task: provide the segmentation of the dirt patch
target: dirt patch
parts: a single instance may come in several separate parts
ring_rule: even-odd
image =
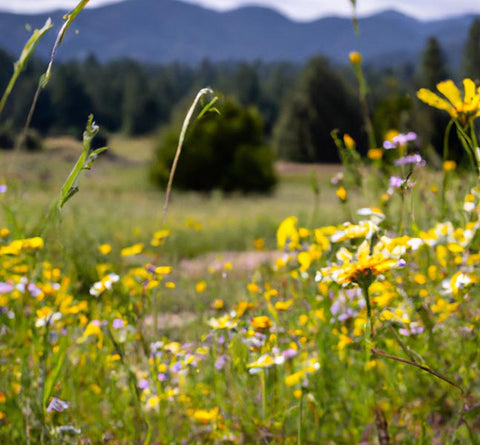
[[[342,166],[339,164],[316,164],[296,163],[280,161],[275,163],[275,167],[278,173],[282,175],[301,175],[310,174],[313,170],[319,175],[332,175],[341,170]]]
[[[221,252],[204,254],[192,259],[185,259],[180,262],[179,270],[184,273],[190,276],[202,276],[209,271],[223,271],[229,269],[230,264],[232,273],[241,274],[251,271],[262,265],[267,264],[273,265],[276,260],[282,256],[282,252],[278,251],[248,251],[246,252]]]
[[[172,329],[184,327],[198,318],[198,316],[192,312],[183,311],[185,312],[173,313],[162,313],[157,316],[157,325],[159,329]],[[153,327],[153,316],[152,315],[145,317],[144,325],[148,327]]]

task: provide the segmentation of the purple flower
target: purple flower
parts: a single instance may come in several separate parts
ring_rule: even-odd
[[[7,190],[7,186],[5,184],[1,184],[3,185],[0,185],[0,193],[5,193]]]
[[[53,397],[50,403],[47,408],[47,412],[49,412],[49,413],[53,411],[63,412],[65,410],[69,408],[69,402],[64,401],[55,397]]]
[[[32,297],[36,297],[40,295],[42,292],[40,288],[33,283],[29,283],[27,286],[27,288],[30,293]]]
[[[160,382],[163,382],[167,380],[167,375],[164,373],[159,373],[157,377]]]
[[[416,133],[412,132],[409,132],[405,134],[402,133],[396,136],[391,140],[393,141],[384,141],[383,145],[384,149],[392,149],[396,148],[400,145],[404,145],[411,141],[415,141],[417,137]]]
[[[114,318],[112,325],[113,329],[119,329],[123,328],[124,323],[122,319],[118,318],[116,318],[115,320]]]
[[[144,390],[148,388],[149,386],[149,381],[146,379],[140,379],[138,382],[138,388]]]
[[[295,357],[298,353],[298,351],[292,348],[290,348],[283,351],[282,354],[285,359],[289,359]]]
[[[218,370],[222,370],[226,363],[226,357],[225,355],[221,355],[216,361],[214,367]]]
[[[412,154],[414,155],[409,155],[399,158],[393,163],[397,166],[410,164],[414,164],[417,166],[425,166],[426,162],[419,154]]]
[[[2,294],[10,292],[15,288],[13,286],[9,284],[4,282],[0,282],[0,294]]]
[[[171,371],[175,373],[180,371],[182,370],[182,366],[181,363],[177,362],[171,366]]]
[[[390,187],[391,186],[395,188],[399,188],[403,186],[405,182],[405,180],[401,178],[396,176],[393,176],[389,178]]]
[[[399,267],[405,267],[406,265],[406,261],[403,259],[399,259],[397,265]]]

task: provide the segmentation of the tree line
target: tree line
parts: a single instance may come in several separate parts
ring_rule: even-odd
[[[91,56],[81,61],[71,61],[57,65],[47,89],[41,94],[31,125],[43,135],[67,134],[81,138],[87,115],[91,113],[106,132],[123,132],[132,136],[152,133],[173,121],[178,124],[175,114],[182,110],[200,88],[210,85],[222,98],[235,100],[241,106],[255,107],[263,120],[263,136],[275,149],[276,155],[286,159],[305,162],[337,162],[338,154],[330,134],[333,129],[352,135],[361,151],[367,151],[367,141],[358,96],[358,86],[352,67],[335,65],[321,56],[314,57],[302,66],[286,62],[235,62],[215,63],[205,60],[197,66],[175,63],[164,65],[150,65],[130,60],[120,60],[102,63]],[[422,106],[415,98],[415,91],[420,87],[435,88],[436,83],[447,78],[457,79],[467,77],[480,81],[480,19],[472,23],[464,49],[463,63],[460,70],[452,70],[437,38],[430,38],[418,63],[405,64],[388,68],[364,67],[368,86],[368,104],[377,139],[381,141],[386,131],[390,128],[416,131],[424,144],[429,144],[438,152],[442,151],[444,117]],[[42,61],[33,59],[20,79],[3,115],[2,130],[17,131],[23,127],[40,75],[45,71],[45,65]],[[11,74],[14,56],[0,50],[0,88],[4,88]]]

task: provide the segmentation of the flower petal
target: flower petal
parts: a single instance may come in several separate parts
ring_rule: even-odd
[[[461,98],[460,92],[458,88],[452,80],[447,80],[437,84],[437,88],[453,105],[457,109],[461,109],[463,106],[463,102]]]
[[[417,93],[417,97],[422,101],[431,106],[441,110],[447,111],[450,115],[454,115],[455,111],[451,104],[431,91],[422,87]]]

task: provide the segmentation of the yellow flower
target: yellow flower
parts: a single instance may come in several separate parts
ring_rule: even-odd
[[[354,52],[350,52],[349,57],[350,62],[354,65],[360,65],[362,60],[362,57],[360,53],[356,51],[352,51]]]
[[[275,309],[278,311],[285,311],[289,309],[293,304],[293,300],[288,300],[286,301],[279,301],[275,303]]]
[[[457,165],[455,161],[451,160],[448,160],[443,163],[443,170],[446,171],[453,171],[456,169]]]
[[[477,90],[473,80],[467,78],[463,80],[464,96],[462,100],[460,91],[452,80],[443,81],[437,84],[437,89],[444,97],[424,88],[420,89],[417,93],[417,97],[424,102],[433,107],[445,111],[453,118],[460,120],[464,125],[468,125],[472,123],[474,119],[480,116],[480,86]]]
[[[197,293],[201,293],[205,291],[207,287],[207,283],[203,280],[198,282],[197,282],[195,286],[195,290]]]
[[[254,247],[258,250],[263,250],[265,246],[265,243],[263,239],[262,238],[258,238],[254,240]]]
[[[299,234],[297,229],[297,225],[298,219],[294,216],[290,216],[285,219],[280,225],[277,231],[277,244],[280,249],[288,248],[292,250],[298,247],[299,239]]]
[[[356,144],[354,139],[347,133],[345,133],[343,139],[345,146],[347,149],[351,149],[355,148]]]
[[[109,244],[102,244],[98,246],[98,248],[99,252],[103,255],[105,255],[109,254],[112,250],[112,246]]]
[[[191,415],[192,419],[199,423],[204,424],[208,424],[216,421],[219,415],[219,409],[220,408],[216,407],[210,410],[204,410],[202,409],[193,411]]]
[[[372,148],[374,149],[369,149],[367,153],[367,157],[372,160],[378,160],[382,159],[383,155],[383,150],[379,148]]]
[[[347,193],[346,189],[342,186],[336,190],[336,194],[339,199],[344,202],[347,198]]]
[[[256,329],[261,330],[269,329],[273,324],[271,320],[270,320],[268,316],[257,316],[252,319],[251,323],[252,327]]]
[[[144,243],[138,243],[131,246],[122,249],[121,252],[121,256],[131,256],[136,255],[142,252],[144,247]]]
[[[217,299],[213,302],[212,307],[214,309],[221,309],[223,308],[225,304],[223,300],[221,299]]]

